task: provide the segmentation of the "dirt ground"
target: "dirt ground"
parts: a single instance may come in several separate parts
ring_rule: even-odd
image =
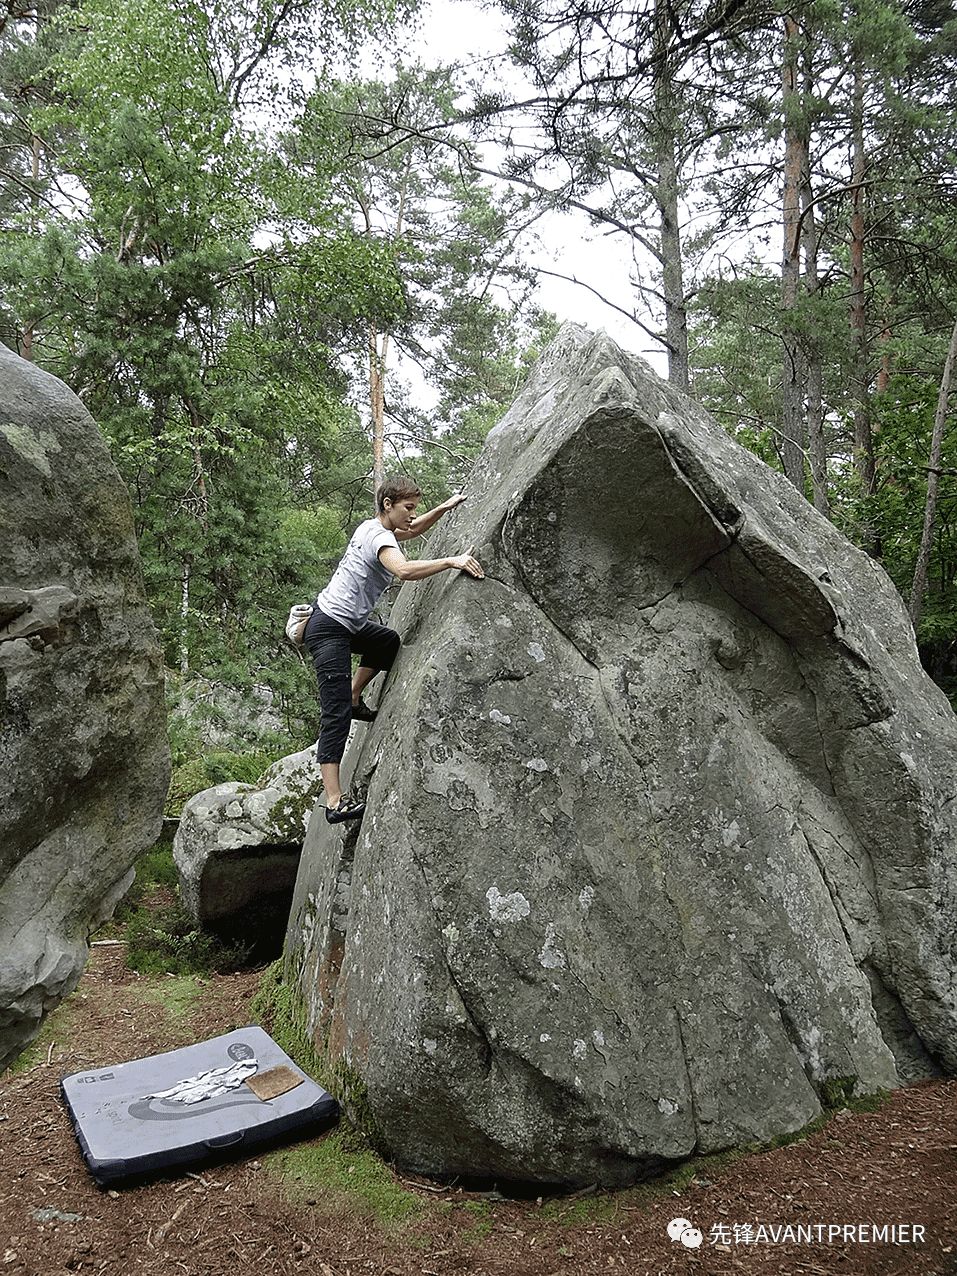
[[[682,1186],[522,1201],[383,1175],[406,1204],[405,1218],[385,1220],[363,1195],[342,1188],[355,1167],[346,1165],[331,1184],[291,1182],[280,1153],[239,1160],[117,1191],[98,1189],[85,1168],[57,1087],[61,1076],[93,1064],[106,1065],[181,1045],[250,1023],[258,971],[168,983],[128,971],[121,942],[96,946],[79,989],[51,1021],[25,1072],[0,1077],[0,1276],[64,1276],[68,1273],[140,1273],[158,1276],[275,1276],[314,1272],[318,1276],[459,1276],[594,1276],[598,1273],[809,1276],[957,1276],[957,1081],[938,1081],[897,1092],[875,1113],[839,1113],[820,1131],[803,1141],[718,1166],[703,1161],[696,1177]],[[825,1231],[830,1226],[913,1224],[926,1228],[923,1242],[854,1241]],[[772,1228],[785,1224],[824,1225],[812,1242],[768,1238]],[[680,1217],[703,1234],[697,1249],[669,1237],[668,1223]]]

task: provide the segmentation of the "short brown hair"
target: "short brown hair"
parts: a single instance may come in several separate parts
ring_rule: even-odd
[[[378,490],[376,497],[377,510],[381,513],[385,510],[384,502],[388,498],[394,505],[397,501],[414,497],[421,498],[422,492],[414,480],[405,475],[397,474],[386,477]]]

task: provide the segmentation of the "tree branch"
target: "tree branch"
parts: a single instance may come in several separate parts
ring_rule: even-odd
[[[650,338],[665,348],[669,353],[673,353],[673,346],[661,335],[655,332],[637,317],[634,312],[630,312],[610,300],[592,286],[574,276],[570,276],[538,267],[533,267],[536,273],[550,276],[572,283],[589,291],[605,304],[633,322]]]

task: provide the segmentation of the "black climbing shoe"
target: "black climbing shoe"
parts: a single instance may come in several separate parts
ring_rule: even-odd
[[[331,824],[349,820],[361,818],[365,810],[365,803],[343,794],[338,805],[333,808],[327,807],[325,811],[325,819]]]
[[[377,715],[377,711],[371,710],[360,697],[358,704],[352,705],[352,719],[366,722],[370,722],[374,721]]]

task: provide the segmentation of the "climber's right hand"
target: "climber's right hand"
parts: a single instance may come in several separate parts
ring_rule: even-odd
[[[469,552],[450,558],[450,566],[456,569],[464,571],[476,579],[483,579],[485,575],[484,571],[478,561]]]

